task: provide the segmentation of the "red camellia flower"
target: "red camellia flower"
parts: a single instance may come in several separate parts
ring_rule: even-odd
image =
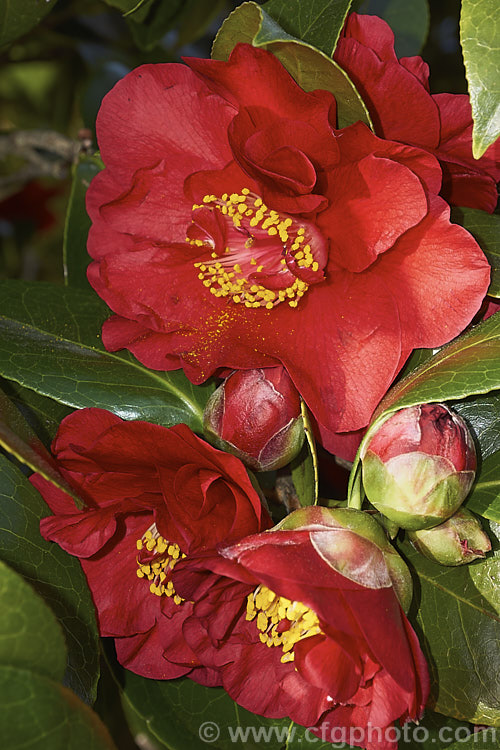
[[[202,668],[182,636],[182,625],[193,606],[177,594],[172,584],[172,572],[178,560],[228,539],[236,540],[245,535],[267,528],[271,524],[241,462],[234,457],[216,450],[194,435],[186,425],[177,425],[169,429],[144,422],[126,422],[102,409],[84,409],[68,416],[61,424],[52,449],[60,471],[87,506],[82,510],[76,509],[73,499],[36,474],[30,480],[41,493],[55,515],[41,521],[42,536],[56,542],[69,553],[80,558],[94,601],[101,635],[114,637],[119,661],[130,670],[149,678],[166,679],[187,675],[205,685],[219,682],[215,672]]]
[[[439,196],[442,172],[435,157],[423,150],[380,139],[361,123],[336,131],[336,102],[328,91],[303,92],[273,55],[248,45],[237,45],[228,62],[191,59],[186,64],[145,65],[130,73],[104,98],[96,126],[105,170],[94,179],[88,192],[88,209],[93,222],[88,247],[94,261],[88,271],[90,283],[116,314],[103,325],[103,342],[110,351],[127,347],[149,368],[164,370],[182,368],[195,384],[224,369],[245,369],[283,365],[317,421],[324,446],[339,453],[337,433],[350,433],[366,426],[375,407],[414,347],[439,347],[462,331],[479,307],[488,287],[489,267],[475,240],[462,228],[449,222],[449,207]]]
[[[474,159],[472,153],[472,121],[470,101],[468,95],[441,94],[431,95],[429,91],[429,67],[419,56],[397,59],[394,49],[394,34],[386,22],[375,16],[365,16],[352,13],[348,17],[334,55],[334,60],[346,71],[358,90],[367,106],[377,134],[385,138],[419,147],[433,154],[439,159],[443,172],[442,195],[453,205],[474,207],[492,212],[497,204],[497,183],[500,178],[500,140],[489,147],[481,159]]]
[[[399,604],[394,588],[408,601],[409,573],[376,521],[361,510],[330,511],[316,506],[293,512],[276,528],[219,548],[219,556],[209,553],[182,561],[174,573],[175,586],[196,603],[184,627],[185,636],[202,663],[220,672],[223,686],[233,699],[250,711],[272,718],[288,717],[309,728],[327,742],[345,740],[371,750],[388,750],[398,746],[390,730],[395,720],[419,719],[430,689],[427,669],[417,638]],[[363,737],[349,730],[363,730]]]

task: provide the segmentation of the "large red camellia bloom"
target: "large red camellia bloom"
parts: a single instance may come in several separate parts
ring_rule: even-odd
[[[172,584],[172,572],[178,561],[193,552],[201,552],[226,539],[236,540],[245,535],[267,528],[271,523],[240,461],[209,446],[182,424],[169,429],[144,422],[126,422],[102,409],[85,409],[74,413],[63,420],[53,444],[53,452],[61,473],[87,505],[83,510],[76,509],[73,499],[36,474],[31,479],[55,515],[41,520],[41,535],[56,542],[69,553],[79,557],[93,597],[101,636],[114,636],[118,660],[129,669],[148,678],[165,679],[186,675],[204,684],[217,684],[218,678],[214,671],[202,668],[182,636],[182,625],[193,606],[177,594]]]
[[[419,719],[430,689],[427,668],[417,638],[401,608],[393,586],[397,585],[407,599],[407,569],[392,547],[384,540],[382,550],[375,541],[378,534],[385,537],[378,523],[360,511],[341,510],[341,523],[328,509],[311,507],[291,513],[278,527],[219,548],[218,556],[209,553],[183,560],[174,573],[175,586],[195,602],[192,616],[185,621],[184,635],[202,663],[220,672],[223,686],[232,698],[248,710],[272,718],[288,717],[305,726],[327,742],[344,741],[372,750],[394,750],[397,746],[392,729],[395,720]],[[354,514],[365,532],[369,522],[379,527],[359,536],[348,516]]]
[[[352,13],[348,17],[337,46],[334,57],[355,84],[367,106],[377,134],[386,138],[419,147],[433,154],[439,159],[443,172],[442,194],[451,204],[477,208],[492,212],[497,204],[497,183],[500,178],[500,140],[489,147],[481,159],[475,160],[472,153],[472,117],[469,96],[443,93],[431,95],[429,89],[429,67],[419,56],[397,59],[394,48],[394,34],[386,22],[375,16],[365,16]]]
[[[463,229],[449,222],[449,208],[439,196],[442,172],[435,157],[425,151],[378,138],[361,122],[336,131],[336,99],[326,91],[303,92],[273,55],[248,45],[237,45],[228,62],[191,59],[186,64],[144,65],[126,76],[104,99],[97,122],[98,140],[106,169],[94,179],[88,192],[88,209],[93,222],[88,247],[94,260],[88,271],[90,283],[116,314],[103,325],[103,342],[110,351],[128,347],[148,368],[169,370],[181,367],[195,384],[222,370],[284,366],[315,417],[325,446],[335,452],[336,435],[365,427],[375,407],[414,347],[439,347],[462,331],[479,307],[488,287],[489,267],[475,240]]]

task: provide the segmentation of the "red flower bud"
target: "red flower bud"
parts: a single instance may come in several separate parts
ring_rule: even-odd
[[[431,529],[422,529],[417,531],[409,532],[409,538],[415,548],[421,553],[435,562],[448,566],[455,566],[469,563],[476,559],[485,557],[486,552],[491,551],[491,543],[487,535],[483,530],[479,521],[472,513],[464,508],[459,508],[459,510],[445,522]]]
[[[463,419],[442,404],[428,404],[403,409],[391,415],[375,433],[362,452],[363,476],[364,489],[370,501],[380,512],[403,528],[412,530],[432,527],[440,524],[457,510],[467,495],[474,481],[476,466],[476,453],[470,433]]]
[[[248,466],[257,471],[273,470],[286,465],[298,454],[303,444],[304,432],[299,395],[286,371],[281,366],[263,369],[239,370],[232,373],[212,395],[206,406],[204,416],[204,427],[208,437],[216,446],[237,456]]]

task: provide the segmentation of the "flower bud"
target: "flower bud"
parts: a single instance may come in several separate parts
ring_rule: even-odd
[[[442,523],[456,511],[467,495],[474,481],[476,466],[476,453],[470,433],[463,419],[442,404],[427,404],[403,409],[391,415],[376,431],[362,451],[363,483],[366,494],[371,503],[385,516],[405,529],[413,530],[432,527]]]
[[[237,456],[248,466],[256,471],[274,470],[287,464],[300,452],[304,439],[304,430],[299,395],[286,371],[281,367],[234,371],[212,395],[207,403],[204,414],[204,428],[208,438],[218,447]]]
[[[274,529],[308,531],[313,545],[324,561],[343,576],[367,588],[384,588],[392,586],[404,611],[408,610],[411,603],[413,588],[411,575],[405,563],[396,550],[390,543],[383,529],[373,516],[365,512],[350,508],[338,508],[332,509],[319,506],[309,506],[295,511],[288,515]]]
[[[421,553],[433,561],[446,566],[455,566],[469,563],[476,559],[485,557],[486,552],[491,551],[491,542],[481,526],[479,521],[471,512],[464,508],[460,508],[456,513],[443,523],[430,529],[425,529],[409,532],[408,536],[414,547]]]

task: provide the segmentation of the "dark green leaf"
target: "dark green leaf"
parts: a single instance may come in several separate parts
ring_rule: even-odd
[[[426,362],[433,356],[433,349],[415,349],[406,362],[397,379],[401,379]]]
[[[326,89],[336,96],[339,127],[345,127],[360,120],[371,127],[371,121],[367,110],[361,98],[345,72],[326,55],[313,47],[289,35],[254,2],[245,2],[240,6],[227,18],[217,35],[212,50],[212,58],[226,60],[237,43],[244,42],[263,48],[274,54],[301,87],[306,91],[317,89]]]
[[[2,559],[27,580],[50,607],[64,630],[68,652],[68,664],[64,682],[89,704],[94,701],[99,673],[98,636],[93,604],[87,584],[78,560],[70,556],[55,544],[42,539],[39,530],[40,519],[51,513],[40,495],[16,467],[5,458],[0,455],[0,545]]]
[[[500,46],[498,42],[498,0],[462,0],[460,24],[460,36],[470,96],[474,124],[473,131],[473,155],[478,160],[500,134],[500,89],[498,83],[500,75]]]
[[[428,0],[354,0],[351,9],[361,14],[374,15],[379,16],[388,23],[395,35],[395,50],[398,57],[414,56],[420,53],[426,41],[429,29],[430,17]]]
[[[105,351],[100,340],[101,327],[109,312],[106,306],[93,294],[78,289],[64,288],[49,284],[7,281],[0,284],[0,310],[4,311],[0,318],[0,375],[74,408],[93,407],[107,408],[125,419],[140,419],[168,426],[185,421],[194,430],[202,430],[202,414],[204,405],[213,389],[211,385],[193,386],[181,371],[162,373],[146,369],[130,354],[113,354]]]
[[[0,665],[33,671],[40,675],[59,681],[63,678],[66,662],[66,648],[63,633],[54,615],[50,609],[21,576],[0,561],[0,611],[2,615],[0,619]]]
[[[489,287],[488,294],[494,297],[500,297],[500,216],[496,214],[491,214],[477,209],[467,208],[453,208],[451,214],[452,221],[461,225],[471,233],[475,238],[485,254],[492,268],[491,282]]]
[[[490,520],[500,523],[500,451],[497,451],[482,462],[481,468],[472,490],[466,501],[467,508]]]
[[[50,454],[28,424],[18,409],[13,405],[5,394],[0,389],[0,445],[22,463],[71,495],[73,495],[72,489],[61,475]]]
[[[26,33],[40,22],[42,18],[48,14],[58,0],[43,0],[43,2],[31,0],[1,0],[0,5],[0,46],[4,45],[16,39]]]
[[[448,406],[459,413],[467,422],[472,431],[480,450],[480,456],[483,461],[491,455],[500,450],[500,392],[495,391],[483,396],[472,396],[460,401],[448,402]]]
[[[376,410],[377,417],[405,407],[423,403],[438,402],[463,398],[473,394],[483,394],[500,388],[500,314],[495,314],[443,348],[434,356],[392,388]]]
[[[301,0],[269,0],[263,6],[264,11],[268,14],[289,34],[317,48],[329,56],[333,54],[352,0],[309,0],[305,3]]]
[[[479,463],[475,483],[466,501],[468,508],[488,519],[500,522],[500,392],[496,391],[484,396],[473,396],[461,401],[449,402],[449,406],[459,413],[467,422],[479,447]]]
[[[50,448],[52,441],[63,418],[74,410],[54,400],[41,395],[32,390],[25,388],[14,381],[10,381],[0,378],[0,387],[21,412],[35,433],[42,441],[46,448]]]
[[[500,726],[500,589],[498,585],[500,574],[500,554],[498,550],[483,561],[455,568],[448,568],[434,563],[421,555],[406,541],[400,548],[415,573],[415,592],[414,611],[421,644],[428,661],[431,674],[432,689],[430,705],[443,714],[474,723]]]
[[[87,189],[92,179],[103,167],[102,163],[98,157],[81,157],[80,161],[74,168],[72,186],[66,216],[63,245],[63,257],[65,280],[67,285],[88,290],[91,288],[87,279],[86,270],[90,260],[86,247],[88,233],[91,223],[85,208],[85,198]]]
[[[151,51],[168,31],[172,28],[179,12],[182,8],[183,0],[153,0],[153,2],[138,8],[139,12],[144,9],[148,10],[145,18],[135,12],[127,16],[127,20],[135,42],[144,51]]]
[[[0,667],[0,699],[2,707],[0,722],[0,731],[3,743],[1,747],[11,750],[116,750],[107,730],[95,713],[66,688],[47,678],[28,671],[7,667]]]

